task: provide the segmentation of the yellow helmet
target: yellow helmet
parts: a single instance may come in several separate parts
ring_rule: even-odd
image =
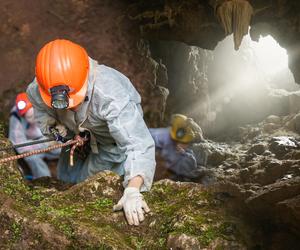
[[[183,143],[198,142],[202,140],[203,140],[203,134],[201,129],[199,125],[195,122],[194,122],[192,118],[189,118],[184,115],[178,114],[173,114],[171,120],[171,127],[170,134],[172,139],[179,142]]]

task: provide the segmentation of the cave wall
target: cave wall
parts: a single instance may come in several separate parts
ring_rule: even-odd
[[[210,101],[208,89],[208,64],[212,57],[211,51],[206,50],[196,47],[187,45],[179,42],[163,41],[151,41],[151,51],[153,58],[157,61],[161,61],[166,66],[168,73],[168,81],[166,87],[169,91],[169,95],[167,100],[166,113],[164,124],[168,125],[171,115],[175,113],[181,113],[191,117],[200,124],[204,131],[207,131],[209,125],[208,116],[210,108]]]
[[[283,48],[287,49],[289,57],[289,66],[294,76],[296,82],[300,83],[300,74],[297,69],[300,65],[299,18],[300,3],[290,0],[283,0],[277,1],[273,0],[263,1],[255,0],[249,1],[250,5],[244,0],[214,0],[208,1],[194,0],[190,1],[162,0],[148,1],[130,1],[131,5],[128,9],[128,17],[139,24],[142,36],[147,39],[151,39],[152,50],[155,60],[161,59],[168,69],[169,83],[168,87],[170,91],[167,108],[167,113],[180,112],[190,114],[201,124],[206,124],[207,130],[210,134],[221,133],[229,129],[246,123],[261,120],[269,113],[280,115],[287,114],[291,108],[291,103],[285,92],[275,96],[269,96],[268,90],[260,88],[257,92],[257,99],[263,100],[264,95],[270,101],[261,109],[263,103],[240,97],[238,101],[223,105],[221,112],[224,119],[218,120],[213,118],[220,111],[217,103],[210,111],[211,99],[217,99],[219,89],[226,87],[220,78],[227,76],[215,76],[210,72],[210,79],[204,81],[199,79],[196,85],[200,85],[205,82],[206,87],[195,90],[190,83],[187,75],[193,75],[195,70],[186,57],[191,46],[212,50],[217,46],[218,42],[222,41],[228,33],[238,31],[242,34],[234,34],[231,45],[228,50],[239,47],[239,36],[248,32],[244,25],[250,22],[251,27],[250,32],[251,38],[257,41],[260,35],[264,36],[270,34]],[[207,108],[195,115],[191,110],[195,110],[194,106],[204,101]],[[219,96],[219,102],[228,101],[223,99],[227,96]],[[252,14],[251,22],[243,17]],[[251,108],[253,112],[249,116],[245,115]],[[257,84],[263,80],[257,78]],[[231,113],[236,113],[236,117],[232,117]],[[202,68],[202,74],[207,74]],[[260,112],[254,112],[253,107]],[[218,63],[216,58],[213,63]],[[239,25],[239,21],[245,22]],[[231,65],[230,60],[226,64]]]
[[[206,49],[213,49],[217,45],[218,41],[222,40],[225,36],[224,32],[214,14],[214,10],[207,0],[193,0],[187,1],[165,0],[144,1],[132,0],[127,12],[130,19],[140,24],[141,33],[145,38],[153,40],[171,40],[183,42],[189,45],[194,45]]]
[[[261,35],[271,34],[281,46],[287,50],[289,57],[289,66],[294,76],[296,82],[300,84],[300,71],[299,73],[300,60],[300,2],[291,0],[281,0],[277,1],[273,0],[262,1],[254,0],[251,2],[255,9],[255,14],[252,20],[250,34],[253,40],[257,40],[260,34]]]
[[[118,0],[114,1],[104,0],[68,0],[64,1],[54,0],[22,0],[18,1],[0,0],[0,63],[1,67],[0,82],[0,91],[2,111],[2,118],[7,118],[8,111],[13,104],[16,92],[25,90],[27,85],[31,82],[34,76],[34,61],[39,50],[46,42],[58,38],[66,38],[80,44],[87,49],[89,55],[100,63],[117,69],[129,77],[141,95],[147,121],[150,126],[155,126],[161,120],[162,104],[166,98],[163,91],[159,87],[157,82],[160,80],[157,63],[151,57],[147,47],[141,39],[138,25],[129,20],[124,13],[128,6],[124,1]],[[150,111],[149,106],[155,107],[155,112]]]
[[[131,19],[137,21],[140,25],[143,36],[147,38],[162,40],[174,40],[186,43],[186,44],[212,50],[216,47],[217,43],[225,37],[225,31],[220,24],[216,15],[214,7],[225,2],[230,2],[230,0],[212,0],[208,1],[200,0],[183,1],[169,0],[157,0],[149,2],[143,1],[131,1],[132,4],[129,12]],[[250,24],[252,28],[250,32],[252,39],[256,39],[261,35],[271,34],[277,40],[282,47],[287,49],[289,56],[289,66],[294,75],[296,82],[300,83],[300,74],[298,71],[300,64],[300,51],[299,47],[300,37],[300,2],[292,0],[268,0],[264,1],[256,0],[248,0],[253,8],[253,15]],[[243,2],[243,0],[234,0],[236,1]]]
[[[190,46],[182,45],[162,45],[162,40],[183,42],[188,45],[211,50],[225,37],[225,32],[216,15],[216,6],[226,0],[209,1],[201,0],[182,1],[168,0],[141,1],[137,0],[116,1],[100,0],[82,0],[52,1],[22,0],[18,1],[0,0],[1,13],[0,18],[0,31],[3,39],[0,40],[1,56],[0,93],[7,98],[1,98],[1,105],[6,111],[11,107],[16,91],[23,90],[32,79],[34,74],[34,59],[40,47],[48,41],[60,37],[67,38],[79,43],[87,49],[90,55],[101,63],[114,67],[128,76],[141,94],[146,118],[149,126],[160,126],[167,123],[169,116],[172,112],[179,112],[194,116],[204,127],[209,125],[208,119],[209,101],[207,82],[205,78],[205,70],[200,64],[198,69],[189,70],[189,66],[195,67],[188,61],[194,57],[207,57],[201,52],[192,53]],[[259,35],[271,34],[289,53],[289,64],[294,74],[296,81],[300,78],[297,68],[300,63],[299,46],[299,16],[300,4],[291,0],[270,0],[264,1],[252,0],[253,14],[250,31],[252,39],[257,39]],[[151,40],[151,47],[156,61],[153,60],[149,51],[147,40]],[[187,86],[182,85],[178,82],[187,82]],[[170,97],[166,106],[165,103],[169,93]],[[167,108],[167,116],[162,115]],[[182,96],[187,96],[187,100],[183,100]],[[197,106],[199,111],[194,115]],[[161,57],[163,63],[158,63]]]

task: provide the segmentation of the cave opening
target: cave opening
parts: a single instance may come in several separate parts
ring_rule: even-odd
[[[234,140],[239,127],[260,122],[271,115],[282,116],[298,111],[296,107],[291,105],[291,101],[294,95],[298,95],[299,87],[295,82],[293,75],[288,66],[288,55],[286,50],[280,46],[272,36],[260,37],[258,42],[252,41],[249,34],[244,38],[239,51],[233,49],[232,35],[219,42],[213,51],[208,50],[174,41],[152,41],[150,44],[152,55],[156,60],[165,64],[168,72],[168,88],[170,92],[167,100],[166,117],[173,113],[184,113],[192,117],[201,124],[207,136],[216,140]]]
[[[228,178],[232,181],[239,183],[239,187],[230,184],[222,186],[219,190],[230,190],[235,195],[246,190],[245,185],[251,186],[249,194],[264,185],[278,185],[287,178],[293,178],[288,171],[277,172],[281,166],[274,167],[273,162],[274,158],[282,159],[282,155],[274,147],[274,135],[284,135],[285,140],[287,135],[292,135],[295,130],[294,118],[300,109],[299,101],[300,90],[289,67],[289,57],[294,56],[280,45],[271,35],[261,36],[256,43],[248,34],[244,38],[238,51],[234,50],[232,35],[227,37],[218,43],[214,50],[208,50],[174,41],[150,41],[152,55],[155,59],[165,64],[168,72],[168,88],[170,92],[167,100],[166,117],[173,113],[183,113],[194,118],[202,127],[208,140],[221,148],[225,153],[216,152],[208,160],[207,168],[212,170],[221,180]],[[236,200],[243,199],[238,195],[231,200],[234,208],[232,213],[241,216],[245,215],[244,219],[256,229],[250,233],[252,239],[259,239],[257,243],[251,242],[253,249],[278,249],[283,246],[291,249],[297,238],[292,230],[283,223],[278,227],[273,220],[273,215],[265,215],[271,210],[263,199],[257,202],[258,206],[257,210],[249,211]],[[239,158],[237,165],[230,157],[223,156],[227,153]],[[223,142],[231,146],[230,151],[221,147]],[[286,243],[278,243],[277,239],[283,239]],[[237,151],[242,152],[239,156],[235,155]],[[288,155],[285,159],[290,159],[292,155]],[[262,216],[253,218],[254,214]],[[280,141],[277,145],[284,145]]]
[[[244,125],[260,122],[270,115],[284,116],[289,114],[290,110],[288,97],[294,92],[299,90],[299,86],[295,82],[294,78],[288,66],[288,56],[286,50],[280,47],[278,43],[270,36],[260,38],[258,42],[252,41],[250,36],[246,36],[238,51],[233,50],[232,42],[232,38],[228,37],[219,43],[213,52],[213,58],[208,64],[208,84],[210,100],[210,112],[209,119],[212,124],[213,128],[211,132],[218,135],[223,134],[228,131],[235,133],[237,128]]]

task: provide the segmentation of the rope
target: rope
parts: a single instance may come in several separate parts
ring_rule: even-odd
[[[74,157],[72,156],[74,156],[74,152],[77,147],[82,146],[83,146],[85,142],[87,139],[88,138],[83,138],[79,136],[76,136],[75,139],[77,142],[71,147],[70,154],[70,166],[73,167],[74,165],[74,159],[73,161]]]
[[[13,156],[8,157],[6,158],[0,159],[0,164],[16,160],[34,155],[35,155],[51,151],[55,149],[62,148],[70,145],[74,145],[72,148],[75,146],[74,150],[71,152],[70,153],[70,162],[72,157],[72,164],[73,162],[73,156],[75,148],[78,146],[82,146],[86,139],[80,138],[75,138],[77,139],[70,140],[64,143],[58,144],[56,144],[44,149],[36,150]]]
[[[53,138],[45,138],[47,139],[37,140],[35,142],[35,140],[25,143],[9,146],[4,147],[0,148],[0,151],[4,151],[8,150],[17,149],[17,148],[29,146],[43,143],[48,142],[55,141],[55,139]]]

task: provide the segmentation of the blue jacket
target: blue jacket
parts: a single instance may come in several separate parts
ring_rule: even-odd
[[[157,150],[163,159],[164,159],[166,163],[166,167],[177,175],[186,177],[190,178],[194,178],[198,177],[197,171],[197,163],[192,149],[186,149],[185,152],[178,152],[176,149],[176,143],[170,136],[170,128],[155,128],[153,129],[149,129],[150,133],[154,139],[156,152]]]

